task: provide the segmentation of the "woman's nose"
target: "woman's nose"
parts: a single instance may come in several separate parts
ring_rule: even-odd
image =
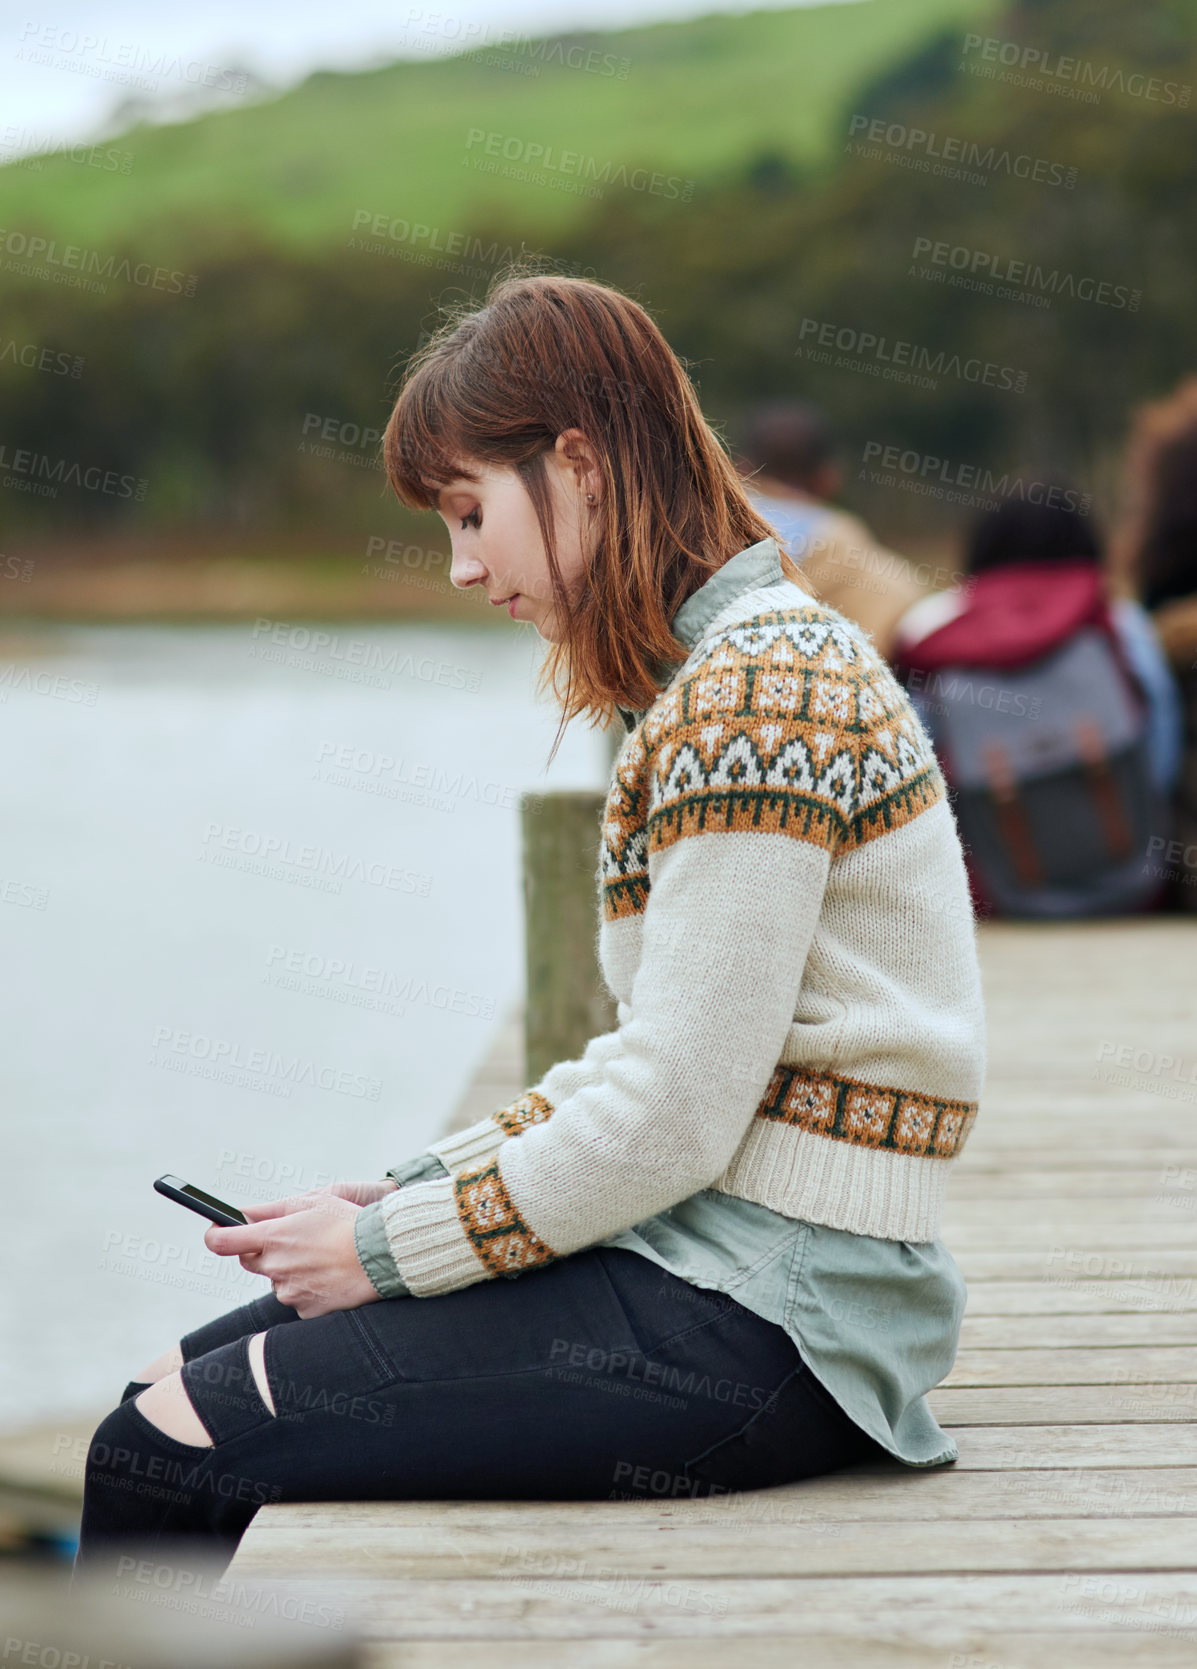
[[[475,583],[484,578],[487,571],[484,564],[475,557],[454,554],[451,561],[450,576],[451,582],[455,587],[463,588]]]

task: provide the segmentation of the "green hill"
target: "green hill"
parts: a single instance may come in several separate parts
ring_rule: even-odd
[[[177,124],[135,127],[102,147],[121,153],[123,171],[72,159],[70,152],[0,168],[0,226],[108,252],[127,246],[177,264],[220,245],[234,246],[245,233],[299,252],[327,252],[366,234],[374,217],[437,228],[442,242],[500,226],[543,239],[583,218],[596,200],[652,188],[636,169],[656,170],[662,209],[685,199],[690,181],[714,182],[756,161],[801,172],[817,168],[841,146],[839,120],[852,93],[935,32],[963,32],[996,10],[995,0],[858,0],[844,4],[697,19],[535,41],[444,58],[407,61],[360,73],[317,73],[280,97]]]

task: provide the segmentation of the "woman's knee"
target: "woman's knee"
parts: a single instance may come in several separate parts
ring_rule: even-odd
[[[212,1447],[212,1439],[199,1417],[183,1383],[181,1375],[178,1371],[168,1374],[154,1382],[134,1399],[136,1407],[147,1420],[166,1435],[186,1444],[202,1447]]]

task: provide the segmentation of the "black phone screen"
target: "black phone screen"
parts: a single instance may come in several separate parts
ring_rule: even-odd
[[[206,1204],[220,1210],[244,1223],[248,1221],[239,1209],[224,1202],[189,1184],[185,1184],[181,1187],[180,1192],[189,1195]]]

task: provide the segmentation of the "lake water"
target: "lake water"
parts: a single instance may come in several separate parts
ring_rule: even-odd
[[[0,1427],[111,1407],[128,1377],[185,1331],[267,1289],[265,1281],[203,1248],[204,1221],[153,1192],[152,1178],[170,1171],[236,1203],[273,1198],[342,1177],[376,1177],[435,1137],[522,987],[523,950],[518,795],[529,788],[603,786],[608,740],[576,720],[545,776],[558,710],[533,694],[544,645],[533,632],[425,626],[260,629],[250,624],[212,627],[54,627],[0,630],[0,756],[6,808],[0,854],[4,1111]]]

